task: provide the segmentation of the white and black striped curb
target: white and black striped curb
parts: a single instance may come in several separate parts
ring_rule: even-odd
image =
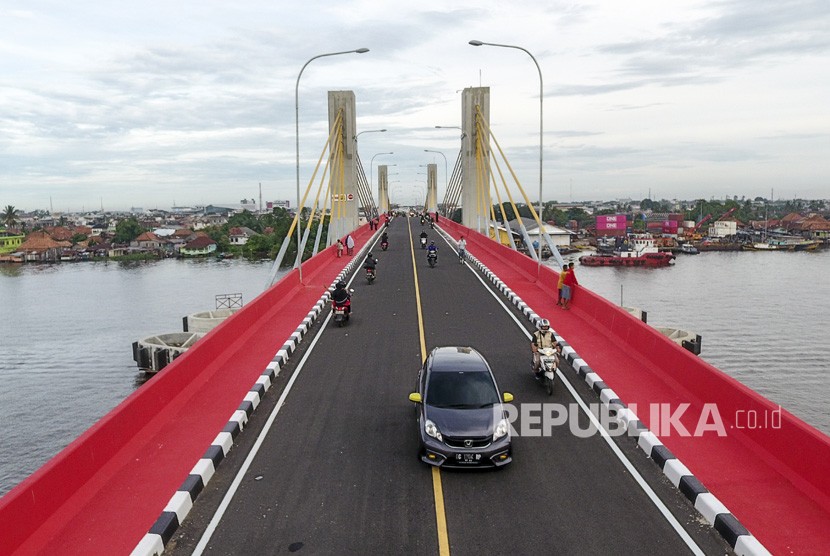
[[[153,526],[131,553],[132,556],[148,556],[161,555],[166,545],[190,511],[196,499],[215,473],[220,462],[225,458],[232,447],[234,438],[241,432],[264,395],[274,382],[280,371],[305,335],[328,304],[336,283],[341,280],[345,281],[349,274],[359,262],[359,256],[351,260],[323,294],[285,343],[277,352],[229,420],[194,467],[182,485],[172,497]]]
[[[554,334],[557,341],[563,348],[563,355],[573,369],[599,397],[602,404],[615,413],[617,422],[626,427],[628,435],[637,439],[638,447],[657,465],[672,484],[692,503],[694,507],[718,532],[739,556],[767,556],[771,554],[690,471],[644,424],[586,362],[560,335]],[[467,259],[475,265],[515,307],[519,309],[533,325],[537,326],[541,318],[496,275],[467,251]]]

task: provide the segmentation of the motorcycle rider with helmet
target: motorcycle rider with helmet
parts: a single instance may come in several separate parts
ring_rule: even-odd
[[[426,245],[426,241],[428,237],[428,233],[424,230],[420,233],[421,246],[422,250]]]
[[[375,258],[371,252],[369,252],[364,262],[363,267],[365,269],[371,269],[375,273],[377,262],[378,264],[378,259]]]
[[[347,316],[350,315],[351,310],[350,303],[350,295],[344,282],[341,280],[336,283],[335,288],[331,296],[333,305],[345,306],[345,311]]]
[[[430,241],[429,245],[427,248],[427,253],[428,259],[433,253],[436,260],[437,262],[438,251],[438,247],[436,246],[434,241]]]
[[[541,359],[540,358],[539,349],[550,348],[556,349],[557,359],[556,366],[558,366],[559,355],[558,344],[555,339],[553,332],[550,328],[550,322],[546,319],[542,319],[538,325],[538,329],[533,333],[531,342],[532,358],[532,369],[537,378],[540,374]]]

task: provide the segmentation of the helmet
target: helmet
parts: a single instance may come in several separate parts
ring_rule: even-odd
[[[430,241],[430,245],[434,245],[435,244],[434,240],[432,241]]]
[[[367,256],[370,258],[374,257],[373,256],[373,255],[370,251]]]
[[[548,331],[550,328],[550,323],[548,319],[542,319],[538,324],[539,329],[542,331]]]
[[[341,280],[337,282],[335,286],[336,289],[344,289],[346,286],[345,282],[344,282]]]

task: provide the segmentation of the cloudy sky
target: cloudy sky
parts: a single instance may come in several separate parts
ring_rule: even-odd
[[[327,90],[352,90],[356,94],[358,131],[386,128],[388,132],[363,134],[359,149],[367,172],[372,155],[393,150],[374,162],[396,165],[389,169],[392,201],[414,202],[425,181],[421,164],[438,163],[438,182],[443,184],[444,157],[423,150],[442,150],[452,167],[460,146],[458,132],[434,126],[460,126],[462,88],[476,86],[491,87],[491,127],[523,185],[538,196],[539,76],[531,58],[517,49],[468,46],[469,39],[522,46],[538,59],[544,82],[544,199],[561,200],[727,197],[830,198],[830,3],[826,0],[660,0],[400,2],[396,0],[286,1],[146,0],[142,2],[5,0],[0,5],[0,206],[61,211],[238,203],[241,198],[259,198],[259,183],[264,200],[295,199],[294,87],[303,63],[319,54],[367,47],[370,52],[317,59],[304,70],[299,90],[301,178],[307,182],[325,143]]]

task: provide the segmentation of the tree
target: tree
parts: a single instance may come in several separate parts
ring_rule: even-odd
[[[135,239],[145,231],[135,217],[130,217],[117,223],[114,241],[117,243],[128,243]]]
[[[246,227],[261,234],[262,229],[257,216],[246,209],[241,213],[232,215],[228,220],[228,228],[239,227]]]
[[[73,247],[80,243],[87,240],[88,239],[87,235],[80,233],[74,233],[70,239],[70,241]]]
[[[7,205],[4,210],[2,217],[4,225],[8,228],[13,228],[18,221],[19,223],[19,211],[15,207],[11,205]]]

